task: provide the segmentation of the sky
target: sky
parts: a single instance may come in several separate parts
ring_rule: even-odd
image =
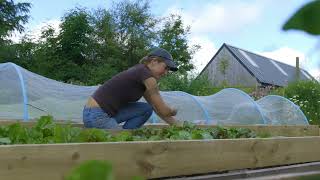
[[[171,14],[177,14],[181,15],[185,25],[191,27],[189,36],[190,45],[197,44],[202,47],[194,56],[192,60],[196,68],[194,72],[199,73],[224,43],[265,56],[269,58],[295,66],[295,60],[298,56],[300,60],[300,67],[308,71],[314,77],[320,77],[320,37],[310,35],[304,32],[295,30],[283,31],[281,28],[286,21],[303,5],[311,1],[309,0],[287,0],[283,1],[279,0],[155,0],[150,1],[151,11],[156,17],[165,17]],[[36,37],[39,36],[42,27],[48,24],[58,29],[62,17],[67,11],[76,7],[84,7],[89,9],[95,9],[100,8],[109,9],[112,7],[112,0],[57,0],[53,1],[35,0],[17,0],[14,2],[29,2],[32,4],[29,22],[25,25],[26,29],[26,33],[31,34]],[[22,36],[17,34],[11,38],[16,41]]]

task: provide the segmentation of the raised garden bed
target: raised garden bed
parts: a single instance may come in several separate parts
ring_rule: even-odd
[[[250,169],[266,167],[311,162],[320,161],[320,145],[319,128],[315,126],[246,126],[257,131],[255,132],[272,133],[278,137],[265,138],[216,139],[194,140],[173,140],[151,141],[113,142],[77,143],[49,144],[38,144],[0,145],[0,177],[4,179],[44,179],[48,180],[55,179],[61,179],[75,166],[86,160],[106,160],[112,163],[116,179],[130,179],[135,176],[147,178],[155,178],[190,175],[201,174],[242,169]],[[280,136],[302,136],[300,137],[279,137]],[[27,123],[24,125],[32,125],[32,123]]]

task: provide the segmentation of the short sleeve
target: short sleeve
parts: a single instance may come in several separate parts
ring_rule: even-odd
[[[151,77],[152,77],[151,71],[143,64],[142,65],[141,69],[139,68],[140,73],[139,74],[139,80],[142,82],[147,79]]]

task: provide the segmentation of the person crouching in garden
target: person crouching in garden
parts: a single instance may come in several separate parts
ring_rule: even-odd
[[[115,129],[120,128],[118,124],[124,123],[122,129],[135,129],[141,127],[149,118],[154,110],[166,123],[173,125],[177,123],[177,121],[174,116],[177,114],[177,110],[168,106],[161,97],[157,83],[157,80],[164,76],[170,71],[177,71],[178,69],[170,53],[164,49],[160,48],[156,48],[147,55],[141,59],[140,63],[116,75],[99,87],[89,98],[83,110],[83,123],[86,128]],[[147,102],[147,103],[137,101],[143,96]]]

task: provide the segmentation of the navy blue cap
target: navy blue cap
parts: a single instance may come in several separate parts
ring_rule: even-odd
[[[171,71],[176,71],[178,70],[177,66],[173,60],[172,55],[166,50],[161,48],[157,48],[155,49],[148,54],[148,56],[154,56],[163,58],[164,61]]]

